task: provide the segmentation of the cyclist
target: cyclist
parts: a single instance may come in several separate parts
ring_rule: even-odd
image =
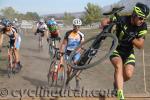
[[[36,36],[38,32],[39,33],[40,33],[41,36],[44,37],[44,33],[47,29],[47,25],[45,23],[44,19],[40,19],[38,23],[37,24],[37,29],[35,33]]]
[[[22,64],[20,62],[19,48],[20,48],[21,39],[20,35],[16,32],[16,30],[10,21],[9,20],[3,23],[4,27],[1,33],[2,34],[3,34],[7,35],[10,39],[9,43],[10,43],[9,51],[10,55],[13,49],[15,52],[15,58],[17,59],[15,59],[17,66],[18,67],[22,68]]]
[[[18,32],[16,33],[20,33],[21,31],[21,24],[19,24],[19,22],[17,18],[16,17],[13,21],[13,25],[15,29],[16,28]]]
[[[61,45],[60,48],[60,52],[65,52],[65,59],[66,61],[72,51],[84,41],[84,35],[81,31],[80,33],[80,26],[82,25],[82,21],[79,19],[77,18],[73,20],[73,29],[66,32],[66,33],[63,40]],[[77,73],[76,78],[76,87],[77,89],[81,88],[79,86],[79,78],[80,80],[79,75],[81,73]],[[67,76],[68,78],[71,71],[71,67],[69,66],[67,66]],[[80,54],[77,54],[75,57],[74,61],[76,62],[79,58],[80,56]],[[63,63],[62,59],[63,59],[61,56],[61,63]]]
[[[142,3],[138,2],[134,7],[133,10],[132,15],[125,16],[121,16],[121,21],[126,32],[125,34],[118,26],[118,27],[116,31],[116,34],[118,38],[119,42],[119,44],[116,49],[110,57],[111,62],[113,65],[115,69],[114,76],[114,86],[117,90],[117,97],[122,100],[124,99],[123,90],[123,83],[129,80],[133,75],[134,70],[135,66],[135,59],[134,50],[133,48],[135,47],[139,49],[143,48],[144,44],[145,36],[147,33],[147,25],[145,21],[149,14],[149,10],[148,6]],[[110,22],[109,20],[108,23]],[[114,17],[113,19],[115,19]]]
[[[0,25],[0,53],[1,51],[3,39],[3,34],[2,33],[4,26],[2,22],[1,20]]]
[[[45,34],[47,34],[48,30],[47,32],[47,25],[45,23],[44,19],[40,19],[38,23],[37,24],[37,29],[35,33],[36,36],[38,33],[39,37],[39,40],[41,37],[41,42],[40,43],[42,48],[43,44],[43,38]],[[47,33],[45,33],[45,32],[46,32]]]
[[[59,34],[60,34],[57,24],[57,23],[54,18],[51,18],[51,19],[47,21],[48,31],[49,29],[49,34],[47,36],[47,41],[50,42],[50,45],[52,43],[51,39],[54,38],[57,40],[60,40]],[[56,43],[56,48],[58,44],[59,43]],[[49,41],[49,40],[50,40],[51,41]]]

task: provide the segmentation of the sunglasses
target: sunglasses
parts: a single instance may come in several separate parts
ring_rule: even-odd
[[[73,25],[74,28],[79,28],[81,27],[77,25]]]
[[[5,26],[9,28],[10,26],[11,28],[11,25],[7,25],[9,26]]]
[[[145,20],[147,18],[139,17],[137,18],[140,20]]]

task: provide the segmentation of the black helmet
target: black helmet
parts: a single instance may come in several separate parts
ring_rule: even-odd
[[[136,4],[134,8],[133,13],[137,15],[138,16],[142,17],[147,18],[147,17],[149,14],[149,7],[146,5],[139,2],[137,3]]]

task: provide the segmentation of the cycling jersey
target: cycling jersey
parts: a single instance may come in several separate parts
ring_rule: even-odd
[[[37,29],[45,29],[43,30],[47,29],[47,26],[44,22],[43,24],[37,23]]]
[[[57,30],[57,26],[55,25],[53,26],[48,27],[49,31],[52,32],[56,31]]]
[[[53,38],[58,37],[59,33],[58,34],[58,29],[56,25],[52,26],[49,26],[48,28],[52,38],[53,37],[55,37]]]
[[[44,33],[47,28],[47,26],[44,22],[43,24],[37,23],[37,33]]]
[[[38,35],[42,35],[40,36],[44,37],[44,33],[47,29],[47,26],[44,22],[43,24],[37,23],[37,28],[36,33],[41,33]]]
[[[10,42],[10,48],[14,48],[15,40],[16,40],[16,48],[19,49],[20,47],[21,37],[18,33],[16,39],[14,34],[15,32],[16,34],[16,29],[12,27],[10,32],[9,32],[6,34],[9,38],[10,39],[9,44]],[[3,33],[6,33],[6,30],[4,28]]]
[[[123,59],[124,64],[132,63],[132,65],[134,65],[133,63],[135,63],[135,59],[133,47],[132,41],[128,41],[128,39],[127,41],[128,35],[123,32],[120,28],[120,27],[119,25],[116,31],[116,34],[119,41],[119,43],[116,49],[116,51],[114,51],[110,58],[117,56],[120,56],[125,59]],[[136,26],[131,24],[131,16],[121,16],[120,19],[126,32],[129,34],[134,34],[136,39],[141,38],[145,39],[145,36],[147,32],[147,24],[145,22],[140,26]]]
[[[79,31],[76,33],[72,30],[67,32],[66,33],[64,39],[65,39],[67,40],[67,44],[66,49],[71,51],[75,49],[76,47],[80,45],[81,41],[85,40],[84,39],[84,34]]]

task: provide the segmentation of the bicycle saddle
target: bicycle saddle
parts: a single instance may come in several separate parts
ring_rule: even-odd
[[[126,7],[123,6],[118,8],[113,8],[112,11],[105,13],[102,14],[104,15],[111,15],[117,13],[121,11]]]

